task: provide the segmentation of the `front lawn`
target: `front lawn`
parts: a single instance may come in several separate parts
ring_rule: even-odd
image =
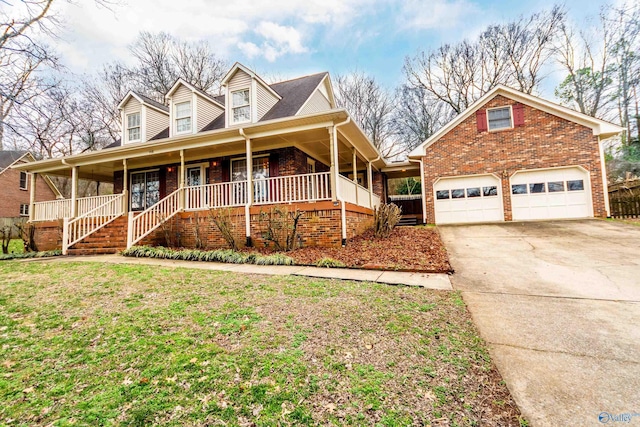
[[[141,266],[39,261],[0,263],[0,425],[235,425],[433,425],[519,425],[519,412],[493,365],[458,293],[386,285],[294,277],[243,275],[221,272]]]

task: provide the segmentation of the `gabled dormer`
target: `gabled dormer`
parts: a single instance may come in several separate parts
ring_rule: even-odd
[[[146,142],[153,138],[161,132],[166,129],[169,123],[169,109],[164,105],[137,93],[130,91],[119,104],[118,108],[121,112],[121,140],[123,145],[136,142]]]
[[[189,134],[194,134],[201,131],[215,119],[224,113],[225,106],[221,101],[190,84],[182,79],[178,79],[166,96],[169,106],[170,117],[169,136],[177,136]]]
[[[279,94],[251,70],[241,64],[236,63],[230,70],[223,79],[222,83],[225,93],[226,110],[225,127],[241,126],[248,123],[255,123],[261,120],[264,115],[282,98]]]
[[[333,90],[330,78],[327,72],[318,85],[297,112],[296,115],[303,115],[316,113],[336,108],[336,104]]]

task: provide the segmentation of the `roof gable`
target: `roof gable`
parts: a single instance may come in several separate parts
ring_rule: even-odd
[[[31,161],[35,160],[31,154],[27,151],[19,150],[2,150],[0,153],[0,174],[7,170],[11,166],[22,159],[26,156],[31,157]]]
[[[133,91],[129,91],[118,105],[118,109],[122,110],[132,97],[139,101],[140,103],[152,108],[164,114],[169,114],[169,108],[166,106],[154,100],[143,95],[137,93]]]
[[[253,71],[238,62],[236,62],[227,73],[222,80],[222,85],[226,86],[236,73],[241,70],[247,74],[253,79],[254,79],[277,98],[280,100],[282,98],[278,92],[274,88],[268,84]]]
[[[261,122],[268,120],[292,116],[296,115],[329,73],[324,72],[316,74],[273,84],[271,87],[282,95],[280,100],[262,117]]]
[[[177,90],[181,85],[186,87],[197,95],[205,99],[209,102],[213,103],[223,109],[225,108],[224,104],[221,104],[217,97],[213,96],[202,90],[187,82],[181,78],[179,78],[170,89],[165,96],[165,98],[171,97]]]
[[[410,152],[408,157],[420,157],[426,155],[426,149],[473,114],[497,95],[501,95],[505,97],[556,116],[592,129],[594,135],[607,138],[618,134],[624,130],[620,126],[584,114],[579,112],[532,95],[530,95],[502,85],[498,85],[477,100],[464,111],[444,126],[425,141]]]

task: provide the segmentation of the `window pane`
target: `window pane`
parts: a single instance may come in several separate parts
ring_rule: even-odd
[[[466,197],[465,196],[465,190],[463,189],[453,189],[455,190],[451,190],[451,197],[455,199],[462,198]]]
[[[567,181],[567,185],[568,191],[579,191],[584,190],[584,184],[583,180],[570,180],[572,181]]]
[[[473,188],[468,188],[466,189],[468,198],[476,197],[480,197],[481,195],[481,191],[480,187],[475,187]]]
[[[563,192],[564,190],[564,182],[560,181],[558,182],[548,182],[547,184],[548,188],[548,192]]]
[[[242,90],[244,91],[240,91],[234,92],[232,94],[232,102],[233,102],[232,106],[235,107],[244,106],[249,104],[249,90]]]
[[[260,157],[258,158],[253,158],[253,178],[258,179],[269,178],[269,157]]]
[[[131,114],[127,116],[128,129],[129,128],[131,128],[140,126],[140,114],[138,113],[134,113],[136,114]]]
[[[488,110],[488,116],[489,128],[490,130],[504,128],[511,128],[511,111],[509,107],[497,109]]]
[[[484,197],[497,196],[497,187],[495,186],[489,186],[487,187],[483,187],[483,195]]]
[[[529,190],[531,194],[538,193],[544,193],[545,191],[545,184],[543,183],[531,183],[533,184],[529,184]]]
[[[175,105],[176,117],[177,119],[191,116],[191,102],[184,102]]]
[[[232,181],[243,181],[247,179],[246,170],[246,160],[233,160],[232,163]]]
[[[440,190],[436,192],[436,198],[439,200],[445,199],[449,199],[450,198],[449,194],[449,190]]]
[[[233,108],[233,120],[234,122],[238,122],[249,121],[250,119],[250,109],[249,105],[244,107]]]
[[[191,130],[191,119],[189,116],[188,118],[184,118],[176,120],[177,130],[178,133],[183,132],[187,132]]]
[[[135,141],[140,139],[140,128],[138,127],[134,128],[132,128],[128,130],[128,140],[131,141]]]
[[[20,184],[19,184],[21,189],[26,189],[27,187],[27,173],[22,171],[20,173]]]
[[[512,185],[512,194],[527,194],[527,185],[525,184],[515,184],[517,185]]]

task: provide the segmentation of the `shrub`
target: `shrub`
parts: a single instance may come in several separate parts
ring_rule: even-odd
[[[265,230],[262,237],[268,242],[273,242],[274,246],[277,251],[288,251],[293,250],[299,236],[297,231],[298,223],[304,212],[297,209],[293,212],[289,212],[288,208],[277,206],[266,212],[261,210],[259,216],[259,223],[264,224]]]
[[[293,265],[295,261],[291,258],[281,254],[263,255],[256,253],[244,253],[235,251],[228,249],[206,251],[185,249],[181,250],[175,250],[162,247],[134,246],[122,252],[121,255],[131,257],[141,257],[180,260],[193,261],[216,262],[243,264],[272,265]]]
[[[18,231],[19,236],[22,240],[24,244],[25,252],[38,252],[35,240],[36,226],[33,224],[25,222],[19,222],[14,225]]]
[[[53,250],[51,251],[30,252],[18,253],[0,254],[0,260],[20,259],[29,258],[38,258],[58,256],[62,255],[62,250]]]
[[[318,267],[333,268],[337,268],[346,267],[346,265],[340,261],[327,257],[325,257],[316,262],[316,266]]]
[[[374,233],[376,237],[388,237],[393,229],[399,222],[401,218],[401,210],[396,204],[390,203],[392,204],[382,204],[374,209]]]
[[[234,228],[234,224],[238,223],[238,215],[234,218],[232,208],[220,208],[218,209],[211,209],[209,212],[209,216],[220,232],[230,249],[237,250],[238,248],[233,232]]]

